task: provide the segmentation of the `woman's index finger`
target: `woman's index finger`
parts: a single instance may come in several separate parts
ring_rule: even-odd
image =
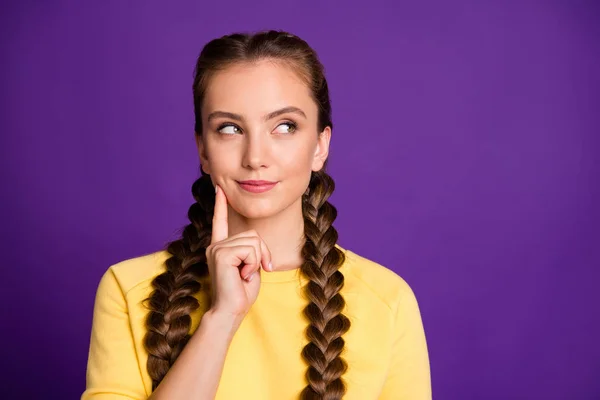
[[[212,226],[211,244],[224,240],[228,237],[228,223],[227,204],[227,200],[225,195],[222,189],[217,185],[215,185],[216,191],[214,211]]]

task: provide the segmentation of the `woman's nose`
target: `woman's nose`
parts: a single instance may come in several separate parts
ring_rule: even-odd
[[[246,137],[246,143],[244,151],[243,163],[245,167],[255,169],[267,166],[268,162],[267,158],[269,152],[268,147],[267,138],[257,134],[257,135],[248,134]]]

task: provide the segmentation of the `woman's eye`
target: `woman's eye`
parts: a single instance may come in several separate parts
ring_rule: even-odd
[[[294,133],[297,128],[296,124],[295,124],[291,122],[287,122],[285,123],[279,124],[277,128],[282,127],[287,127],[282,130],[284,131],[279,130],[281,134],[282,133],[286,133],[288,134],[290,133]]]
[[[225,125],[222,125],[222,126],[218,128],[218,132],[225,134],[235,134],[240,132],[241,131],[237,126],[229,124]]]

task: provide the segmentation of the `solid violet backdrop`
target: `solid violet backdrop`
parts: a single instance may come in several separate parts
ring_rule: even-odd
[[[410,2],[245,1],[211,2],[189,1],[89,2],[72,1],[3,1],[0,25],[2,59],[0,129],[2,189],[1,225],[4,254],[1,298],[4,353],[3,398],[78,398],[83,390],[94,295],[100,276],[113,263],[159,249],[185,224],[191,185],[198,175],[198,157],[194,146],[191,84],[194,62],[207,40],[236,31],[283,29],[299,35],[317,50],[326,68],[332,99],[334,123],[330,171],[338,186],[332,200],[338,209],[340,244],[399,273],[413,287],[420,304],[429,346],[434,399],[597,399],[600,395],[600,333],[598,288],[600,259],[600,78],[600,8],[595,1],[512,2],[448,1]]]

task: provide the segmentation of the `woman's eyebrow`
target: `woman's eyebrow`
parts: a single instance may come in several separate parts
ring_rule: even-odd
[[[306,115],[300,108],[292,106],[288,106],[272,112],[265,116],[264,120],[267,121],[285,113],[295,113],[307,119]],[[210,113],[208,117],[208,123],[213,119],[220,117],[227,118],[242,122],[244,121],[244,117],[242,115],[229,112],[221,111],[215,111]]]
[[[267,121],[285,113],[295,113],[300,115],[306,119],[307,119],[306,115],[300,108],[292,106],[288,106],[270,113],[265,117],[265,121]]]

